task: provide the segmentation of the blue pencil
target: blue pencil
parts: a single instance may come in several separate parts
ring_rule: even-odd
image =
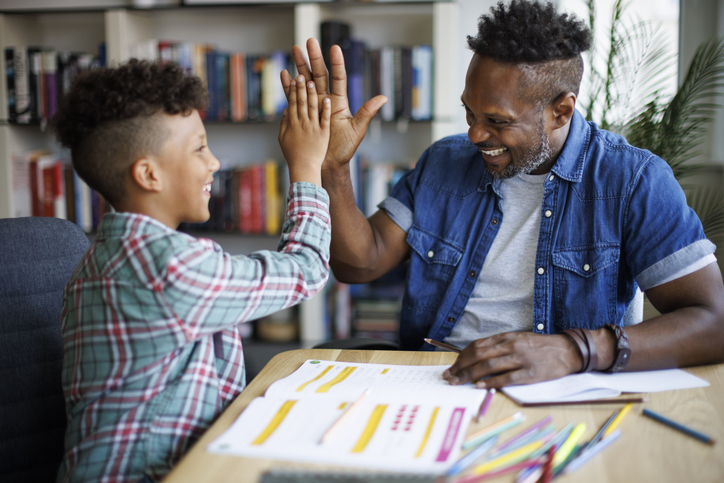
[[[648,409],[644,408],[643,410],[643,414],[659,422],[710,445],[716,445],[716,440],[704,434],[689,428],[679,423],[673,421],[663,416]]]
[[[588,448],[588,450],[581,453],[562,470],[566,474],[573,472],[584,464],[597,454],[602,451],[617,439],[621,434],[620,429],[616,429],[613,433],[597,442],[596,444]]]
[[[467,454],[458,460],[447,472],[447,476],[452,476],[460,473],[491,449],[496,443],[498,439],[498,435],[494,435],[472,450]]]

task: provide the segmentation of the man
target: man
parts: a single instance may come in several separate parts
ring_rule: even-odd
[[[427,337],[466,347],[445,375],[453,385],[477,380],[478,387],[497,387],[554,379],[576,372],[596,370],[645,370],[723,362],[724,352],[724,284],[709,242],[666,163],[651,153],[629,146],[623,138],[586,123],[575,107],[583,69],[581,53],[590,47],[590,31],[577,18],[558,13],[552,5],[514,0],[507,6],[501,3],[480,19],[478,36],[467,39],[475,54],[469,65],[461,98],[469,126],[468,135],[451,136],[433,144],[368,220],[355,206],[348,163],[363,137],[368,123],[386,99],[379,96],[368,101],[353,118],[347,106],[345,70],[340,49],[331,48],[332,134],[323,169],[323,185],[330,193],[332,224],[331,266],[337,279],[351,284],[372,281],[409,259],[400,333],[403,349],[431,348],[422,341]],[[294,58],[301,75],[313,75],[321,94],[326,92],[326,71],[317,42],[307,43],[311,67],[307,65],[300,47],[294,47]],[[624,316],[639,286],[662,315],[623,329]],[[289,74],[282,74],[282,84],[289,86]]]

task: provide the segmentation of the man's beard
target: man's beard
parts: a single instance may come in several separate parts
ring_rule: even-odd
[[[537,135],[539,144],[537,148],[532,149],[524,154],[523,157],[515,162],[511,161],[501,172],[496,172],[490,169],[484,160],[485,167],[493,177],[499,179],[508,179],[521,174],[529,174],[551,159],[552,150],[550,140],[545,133],[543,119],[541,119]]]

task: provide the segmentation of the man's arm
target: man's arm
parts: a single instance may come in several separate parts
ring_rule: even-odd
[[[388,100],[382,95],[367,101],[353,117],[347,100],[347,81],[343,55],[339,46],[333,46],[330,53],[331,65],[331,89],[328,93],[327,71],[319,44],[315,39],[308,39],[307,46],[310,65],[306,61],[303,50],[298,46],[293,47],[293,56],[298,72],[307,79],[314,79],[318,95],[322,98],[328,97],[332,100],[331,137],[322,169],[322,184],[330,196],[332,227],[331,265],[336,278],[344,283],[363,283],[373,280],[395,268],[408,256],[409,248],[406,242],[406,233],[400,228],[383,212],[378,212],[367,219],[356,205],[351,181],[349,162],[364,137],[369,123],[379,109]],[[282,84],[288,97],[291,78],[285,70],[281,75]]]
[[[631,358],[625,370],[636,371],[671,368],[724,362],[724,284],[717,264],[712,263],[698,271],[647,290],[646,294],[661,315],[626,329],[631,349]],[[488,378],[478,383],[479,387],[500,387],[537,382],[558,378],[581,370],[583,362],[577,347],[565,335],[544,335],[520,332],[500,334],[473,342],[465,348],[454,364],[443,374],[453,385]],[[598,354],[598,370],[605,370],[613,364],[615,355],[615,338],[609,329],[592,330]]]

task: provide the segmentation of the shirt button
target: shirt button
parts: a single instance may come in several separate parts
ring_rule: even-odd
[[[470,277],[474,277],[476,276],[476,272],[474,271],[470,271],[469,274]]]
[[[552,211],[550,210],[546,210],[545,213],[545,217],[547,217],[547,218],[552,216]]]
[[[450,316],[446,319],[450,322],[453,322],[455,320],[454,317]]]
[[[434,255],[434,253],[431,249],[427,254],[428,258],[432,258]]]
[[[543,267],[539,267],[537,270],[537,272],[539,275],[543,275],[545,272],[544,268]]]
[[[549,180],[552,181],[556,178],[555,177],[554,175],[550,175]]]
[[[538,324],[537,325],[537,330],[542,331],[544,328],[544,324],[540,323]]]
[[[498,224],[498,221],[495,217],[493,220],[492,218],[491,224],[496,225]]]
[[[588,271],[590,270],[590,265],[588,264],[584,264],[583,269],[583,270],[587,272]]]

